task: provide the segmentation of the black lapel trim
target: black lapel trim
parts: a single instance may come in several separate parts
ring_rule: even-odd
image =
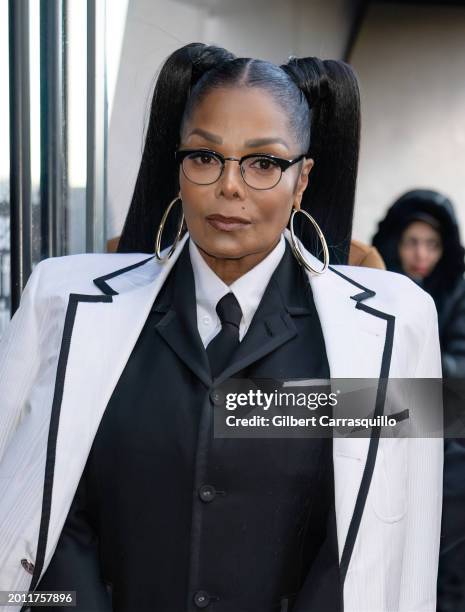
[[[381,427],[377,426],[372,428],[367,458],[354,509],[349,526],[340,562],[340,573],[341,585],[344,585],[347,572],[359,529],[374,470],[379,443]],[[386,321],[386,333],[375,405],[374,417],[383,415],[387,389],[392,353],[395,324],[395,317],[364,304],[361,302],[376,295],[376,292],[364,286],[330,266],[331,270],[363,291],[351,297],[356,303],[355,307]]]
[[[64,326],[57,369],[47,445],[45,470],[41,516],[36,556],[33,573],[29,589],[29,593],[36,589],[44,563],[50,519],[52,493],[58,430],[63,394],[65,377],[71,341],[78,303],[83,302],[105,302],[109,303],[113,301],[112,296],[119,293],[108,285],[106,281],[138,267],[153,259],[154,254],[140,261],[92,280],[104,295],[95,295],[71,293],[69,297]],[[23,606],[19,612],[28,612],[29,606]]]
[[[108,285],[106,281],[110,279],[125,273],[140,266],[153,259],[154,255],[153,255],[136,263],[97,278],[93,280],[94,284],[106,295],[118,295],[118,292]]]
[[[380,436],[381,426],[372,428],[367,458],[353,514],[349,526],[340,564],[340,573],[342,586],[344,582],[360,525],[375,465]],[[355,307],[382,319],[386,320],[386,333],[375,405],[374,417],[381,416],[384,410],[392,353],[395,323],[395,316],[379,311],[358,301]]]
[[[64,328],[59,355],[48,437],[47,446],[45,472],[41,516],[35,564],[29,592],[35,591],[44,563],[50,517],[57,437],[68,357],[77,308],[79,302],[113,302],[112,295],[91,295],[70,293],[65,319]],[[25,612],[28,608],[24,606],[20,612]]]
[[[338,271],[331,266],[328,268],[333,272],[346,280],[358,288],[363,290],[363,292],[350,297],[355,301],[359,302],[374,296],[376,295],[376,292],[367,288],[349,277]]]

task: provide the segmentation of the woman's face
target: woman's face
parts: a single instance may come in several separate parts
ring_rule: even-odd
[[[403,270],[408,276],[418,279],[422,279],[429,276],[439,261],[443,253],[442,242],[440,234],[433,228],[429,224],[422,221],[414,221],[403,232],[399,245],[399,255]]]
[[[180,166],[179,172],[180,190],[186,222],[190,235],[210,265],[219,269],[230,268],[230,275],[235,276],[231,269],[240,269],[242,274],[262,260],[276,245],[288,221],[293,206],[298,208],[308,180],[308,176],[314,161],[306,158],[285,170],[278,184],[271,189],[257,190],[247,185],[242,178],[239,165],[236,161],[226,161],[223,173],[215,183],[204,185],[195,184],[186,178]],[[180,149],[193,148],[203,148],[213,150],[225,156],[239,157],[251,153],[266,153],[290,160],[304,152],[296,142],[288,126],[286,114],[265,91],[255,88],[238,87],[211,91],[196,107],[181,136]],[[222,217],[239,219],[237,223],[222,222]]]

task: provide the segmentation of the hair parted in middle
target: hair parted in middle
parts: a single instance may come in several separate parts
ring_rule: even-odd
[[[288,116],[289,126],[304,153],[316,160],[309,183],[303,195],[301,207],[312,215],[321,227],[330,248],[330,263],[346,263],[350,244],[360,141],[360,103],[357,79],[351,67],[344,62],[313,57],[297,58],[292,55],[287,64],[279,66],[268,61],[249,58],[238,58],[224,48],[200,43],[190,43],[173,52],[161,67],[154,90],[142,158],[131,203],[118,246],[118,252],[140,252],[153,253],[155,235],[166,207],[179,191],[178,167],[174,155],[184,127],[196,105],[212,90],[231,87],[259,88],[267,92]],[[306,247],[318,257],[317,242],[311,227],[300,218],[295,223],[296,232]],[[174,240],[180,216],[172,214],[165,224],[163,249]]]

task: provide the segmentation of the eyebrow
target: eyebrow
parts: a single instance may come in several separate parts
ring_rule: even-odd
[[[264,138],[248,140],[245,142],[245,146],[252,147],[257,147],[270,144],[279,143],[283,145],[287,148],[289,148],[286,142],[282,138],[276,137],[268,137]]]
[[[222,144],[223,141],[222,138],[212,133],[207,131],[200,128],[195,128],[187,135],[190,136],[196,134],[201,136],[208,140],[217,144]]]
[[[252,139],[245,141],[245,146],[250,147],[257,147],[266,145],[270,144],[279,143],[283,145],[289,149],[288,145],[282,138],[276,137],[265,137],[267,138]],[[223,142],[222,138],[212,133],[200,128],[195,128],[190,132],[188,136],[196,134],[201,136],[210,141],[216,144],[222,144]]]

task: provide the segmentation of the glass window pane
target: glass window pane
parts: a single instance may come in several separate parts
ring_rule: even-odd
[[[87,155],[86,146],[87,112],[86,104],[87,92],[87,57],[85,52],[87,45],[87,3],[80,0],[68,0],[66,4],[66,50],[65,83],[67,111],[67,153],[68,171],[67,202],[67,233],[68,239],[67,254],[86,252],[86,203]]]
[[[30,81],[30,127],[31,149],[31,185],[32,223],[31,227],[32,237],[32,267],[41,260],[41,226],[40,203],[40,159],[41,155],[40,144],[40,122],[41,118],[40,107],[40,81],[41,77],[40,70],[40,0],[30,0],[29,7],[30,38],[29,43]]]

